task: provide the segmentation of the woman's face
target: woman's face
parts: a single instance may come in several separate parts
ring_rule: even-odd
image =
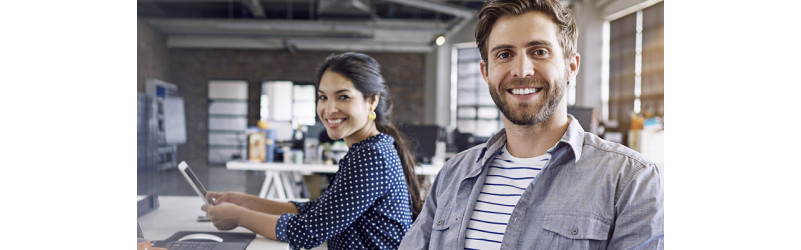
[[[338,73],[330,71],[325,71],[321,78],[318,88],[317,97],[317,113],[325,126],[329,137],[335,140],[344,138],[347,144],[351,145],[356,142],[360,141],[365,138],[355,138],[361,137],[374,126],[374,122],[368,119],[368,115],[370,111],[371,105],[364,97],[363,93],[356,89],[351,80],[346,78]]]

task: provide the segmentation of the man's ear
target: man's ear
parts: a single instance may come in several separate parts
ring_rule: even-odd
[[[488,74],[487,63],[483,60],[481,60],[480,63],[480,68],[482,76],[487,84],[489,84],[488,78]]]
[[[573,79],[577,74],[579,72],[580,60],[580,54],[577,52],[570,57],[570,61],[568,65],[569,71],[569,79]]]

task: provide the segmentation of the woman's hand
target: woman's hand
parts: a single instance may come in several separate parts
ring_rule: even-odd
[[[206,212],[206,217],[209,218],[216,228],[220,230],[230,230],[235,228],[239,225],[238,220],[247,209],[246,209],[235,204],[226,202],[222,202],[217,205],[210,206],[205,204],[200,208]]]
[[[208,191],[206,197],[210,204],[214,204],[231,203],[243,208],[257,212],[276,215],[280,215],[284,213],[291,213],[298,214],[297,207],[293,204],[288,202],[279,202],[261,198],[257,196],[238,192],[218,192]]]
[[[230,230],[241,226],[248,229],[269,239],[276,240],[275,232],[275,228],[280,215],[275,215],[263,213],[245,208],[229,202],[223,202],[216,205],[209,205],[205,204],[200,208],[206,212],[206,217],[209,218],[216,228],[220,230]]]
[[[208,191],[206,198],[210,204],[220,204],[225,202],[232,203],[239,206],[249,209],[253,210],[255,208],[258,197],[238,192],[218,192]]]

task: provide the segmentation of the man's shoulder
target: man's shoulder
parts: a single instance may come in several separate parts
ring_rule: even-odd
[[[457,177],[453,174],[458,174],[465,175],[469,173],[472,165],[476,164],[481,152],[485,150],[486,144],[482,143],[460,152],[456,154],[447,161],[440,172],[440,175],[444,173],[451,177]]]
[[[619,143],[603,139],[592,133],[584,133],[584,138],[582,152],[582,158],[586,156],[594,158],[618,160],[630,160],[637,168],[648,167],[655,167],[655,164],[651,161],[647,159],[640,153]]]
[[[457,153],[450,159],[461,159],[467,157],[471,157],[476,158],[481,151],[487,146],[486,142],[474,146],[470,148]]]
[[[648,183],[655,184],[661,182],[661,174],[659,169],[656,164],[646,158],[638,152],[621,144],[603,139],[591,133],[585,133],[581,156],[579,161],[575,166],[583,171],[594,171],[606,173],[597,176],[603,176],[612,177],[612,181],[606,183],[612,183],[624,187],[628,186],[632,183]],[[621,196],[624,188],[616,188],[615,199]]]

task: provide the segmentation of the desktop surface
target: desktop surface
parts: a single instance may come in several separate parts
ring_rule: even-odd
[[[206,214],[199,208],[204,204],[199,196],[158,196],[159,202],[159,207],[152,211],[139,217],[138,220],[144,237],[151,241],[156,241],[168,239],[177,232],[182,231],[221,232],[234,232],[253,233],[242,227],[238,227],[232,230],[226,231],[218,231],[211,222],[198,222],[196,217]],[[288,243],[267,239],[258,235],[250,242],[247,249],[289,249]]]

